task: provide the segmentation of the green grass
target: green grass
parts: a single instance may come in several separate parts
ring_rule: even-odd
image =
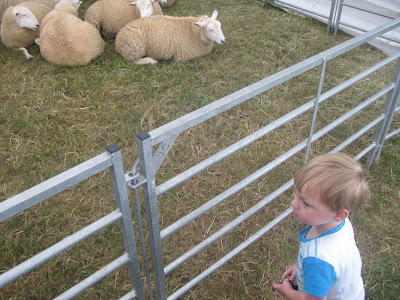
[[[256,0],[178,0],[174,6],[163,11],[170,15],[189,15],[210,14],[217,8],[226,40],[225,45],[215,45],[210,55],[183,63],[163,61],[151,66],[137,66],[125,60],[115,52],[113,40],[107,40],[105,52],[90,64],[79,67],[62,67],[49,64],[41,57],[37,45],[28,49],[36,60],[26,62],[22,53],[0,45],[0,202],[105,151],[105,146],[115,143],[121,146],[126,172],[132,167],[138,157],[134,137],[140,131],[150,131],[253,83],[352,38],[344,34],[333,36],[327,35],[325,25],[311,19],[290,15]],[[363,273],[368,299],[395,299],[398,293],[399,271],[399,227],[398,223],[400,179],[400,139],[396,137],[386,141],[379,163],[374,163],[368,173],[372,194],[368,207],[352,218],[364,264]],[[7,270],[115,209],[108,172],[102,173],[0,224],[0,273]],[[319,76],[318,67],[181,134],[157,174],[157,183],[170,178],[315,97]],[[278,293],[271,293],[271,285],[297,257],[297,234],[304,227],[292,218],[288,218],[184,296],[188,299],[279,299]],[[253,172],[307,137],[309,130],[311,113],[307,113],[213,167],[160,197],[159,204],[161,229],[165,227]],[[123,248],[118,226],[111,226],[0,290],[0,299],[48,299],[53,298],[122,254]],[[169,238],[163,242],[163,257],[166,265],[256,203],[292,177],[302,162],[305,153],[301,153]],[[264,209],[167,277],[167,292],[171,294],[262,227],[290,205],[292,191],[288,191]],[[316,126],[318,130],[386,85],[394,68],[390,65],[321,105]],[[365,45],[328,63],[324,92],[386,57],[381,51]],[[382,112],[383,99],[375,104],[312,145],[311,157],[329,151]],[[131,291],[127,270],[123,267],[81,295],[80,299],[115,299]],[[369,144],[373,136],[371,131],[345,150],[353,155]],[[93,1],[85,0],[80,10],[80,17]],[[398,113],[393,121],[393,128],[400,128]]]

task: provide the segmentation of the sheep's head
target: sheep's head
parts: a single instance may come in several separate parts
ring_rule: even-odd
[[[72,4],[76,7],[77,10],[79,8],[82,2],[83,1],[75,0],[71,0]]]
[[[149,17],[149,16],[153,15],[154,12],[153,3],[159,2],[162,0],[137,0],[133,2],[126,4],[129,6],[133,6],[137,8],[139,12],[141,18]]]
[[[206,38],[215,42],[218,44],[222,44],[225,42],[225,38],[222,31],[220,22],[216,20],[218,13],[215,9],[211,17],[199,22],[194,22],[193,24],[202,28],[203,28]]]
[[[82,1],[78,0],[68,0],[66,1],[70,1],[74,7],[78,10],[79,6],[81,5]],[[57,4],[58,3],[63,0],[56,0]]]
[[[18,6],[13,7],[12,11],[11,12],[14,20],[17,25],[21,28],[31,29],[34,30],[38,29],[40,24],[36,18],[33,14],[28,8],[21,6],[16,5]]]

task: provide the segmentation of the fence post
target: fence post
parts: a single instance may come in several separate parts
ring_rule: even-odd
[[[165,277],[163,260],[158,211],[158,208],[155,179],[155,170],[153,164],[153,158],[151,140],[150,136],[148,132],[141,132],[136,135],[136,141],[138,146],[139,158],[139,163],[141,174],[146,180],[145,184],[142,185],[145,204],[147,224],[149,232],[149,237],[152,256],[152,259],[157,299],[163,300],[166,299]]]
[[[375,148],[370,152],[367,160],[367,167],[370,168],[374,160],[378,161],[380,156],[383,145],[387,134],[391,125],[394,115],[396,106],[399,101],[400,93],[400,58],[397,62],[395,71],[393,77],[392,84],[394,84],[394,89],[390,91],[387,95],[382,114],[383,113],[385,116],[384,120],[378,124],[375,134],[374,138]]]
[[[114,195],[117,208],[122,212],[122,217],[119,221],[124,244],[125,252],[129,255],[130,261],[128,265],[130,280],[139,300],[143,300],[145,299],[137,251],[133,227],[132,219],[127,190],[123,165],[120,147],[115,144],[111,144],[105,148],[111,155],[112,166],[110,168],[110,172]]]
[[[338,31],[339,27],[339,24],[341,16],[343,5],[343,0],[332,0],[331,5],[330,14],[328,20],[327,33],[336,35]]]
[[[340,22],[343,6],[343,0],[339,0],[339,2],[337,8],[336,19],[335,21],[333,34],[336,35],[337,35],[339,28]]]

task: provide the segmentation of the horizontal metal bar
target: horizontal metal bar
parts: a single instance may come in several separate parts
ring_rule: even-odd
[[[382,90],[373,96],[369,98],[338,118],[332,122],[315,133],[312,140],[314,141],[320,138],[350,118],[360,111],[376,101],[385,94],[390,87],[391,85],[388,86],[388,87]]]
[[[286,8],[294,8],[311,14],[324,18],[329,19],[329,15],[324,15],[317,12],[306,9],[295,5],[294,4],[285,2],[286,1],[275,0],[276,3],[281,5]]]
[[[107,151],[97,156],[58,175],[39,184],[0,203],[0,222],[1,222],[9,218],[62,191],[76,184],[101,171],[111,166],[111,156]]]
[[[298,116],[314,107],[315,99],[314,99],[301,106],[278,119],[270,123],[266,126],[258,130],[235,143],[231,145],[194,166],[182,172],[176,176],[161,184],[156,189],[157,195],[159,196],[165,193],[171,189],[193,177],[197,174],[250,144]],[[320,97],[320,103],[321,103],[368,76],[383,67],[389,64],[400,57],[400,52],[385,59],[373,66],[340,84],[339,85],[324,93]],[[390,84],[387,88],[390,90],[394,88],[394,84]]]
[[[367,154],[371,151],[376,147],[376,143],[374,142],[371,144],[363,150],[357,155],[355,157],[356,160],[360,160],[363,156]]]
[[[128,263],[130,259],[127,253],[126,253],[115,260],[99,270],[83,280],[54,299],[55,300],[60,300],[71,299],[78,295],[87,289],[95,284],[102,279],[121,267]]]
[[[167,275],[188,260],[224,235],[229,232],[233,229],[252,216],[272,201],[292,187],[294,182],[293,183],[293,179],[286,183],[262,200],[245,212],[223,227],[203,241],[164,268],[165,275]]]
[[[329,20],[329,16],[324,15],[314,11],[297,6],[292,3],[288,3],[284,1],[278,0],[275,1],[275,2],[282,5],[283,7],[290,8],[294,8],[308,13],[312,15],[315,15]],[[395,19],[396,18],[392,15],[384,14],[372,11],[370,11],[364,8],[363,7],[348,3],[343,3],[343,6],[347,6],[348,7],[357,9],[375,15],[380,16],[391,19]]]
[[[334,58],[369,41],[382,34],[394,29],[400,25],[400,17],[363,34],[357,36],[348,41],[320,53],[312,57],[283,70],[240,90],[211,103],[203,107],[149,132],[151,138],[151,142],[153,146],[220,113],[229,109],[263,92],[313,68],[321,64],[323,59],[329,60]]]
[[[365,29],[355,25],[348,23],[340,21],[339,24],[339,25],[350,28],[357,30],[361,32],[365,32],[369,31]],[[382,35],[377,37],[378,38],[383,39],[397,43],[399,43],[400,41],[400,40],[396,39],[398,40],[385,36],[385,34]]]
[[[129,292],[119,299],[120,300],[131,300],[136,298],[137,296],[136,292],[133,290]]]
[[[398,134],[400,134],[400,128],[396,130],[394,130],[386,135],[385,140],[386,140]]]
[[[322,94],[320,98],[320,102],[322,102],[337,94],[342,91],[351,86],[375,72],[381,68],[389,64],[400,57],[400,52],[398,52],[383,60],[367,69],[351,78],[345,81],[326,92]],[[394,84],[392,83],[387,86],[391,88],[392,89],[394,89]]]
[[[74,245],[94,234],[107,226],[113,223],[122,217],[122,213],[118,210],[113,212],[71,235],[65,238],[59,242],[50,247],[13,268],[6,272],[0,275],[0,288],[1,288],[40,265],[46,262],[57,255],[68,249]]]
[[[392,15],[385,14],[372,11],[366,9],[360,6],[357,6],[357,5],[344,2],[343,5],[344,6],[345,6],[353,8],[369,13],[380,16],[392,19],[396,18]]]
[[[360,137],[368,131],[374,127],[385,118],[384,114],[382,114],[357,132],[351,136],[339,145],[332,150],[332,152],[337,152],[341,151],[346,147],[352,143],[354,141]]]
[[[234,257],[260,238],[280,222],[292,213],[292,207],[290,207],[277,217],[237,247],[215,263],[193,279],[174,293],[166,298],[169,300],[177,299],[183,295],[192,288],[198,284],[209,276],[214,272],[225,264]]]

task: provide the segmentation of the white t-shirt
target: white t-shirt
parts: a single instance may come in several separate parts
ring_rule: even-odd
[[[305,238],[311,226],[307,227],[299,233],[300,243],[296,275],[299,291],[304,291],[312,295],[319,297],[327,296],[328,300],[364,300],[365,296],[363,281],[361,277],[361,270],[362,264],[360,254],[355,242],[353,228],[349,219],[345,219],[340,225],[316,238],[310,239]]]

